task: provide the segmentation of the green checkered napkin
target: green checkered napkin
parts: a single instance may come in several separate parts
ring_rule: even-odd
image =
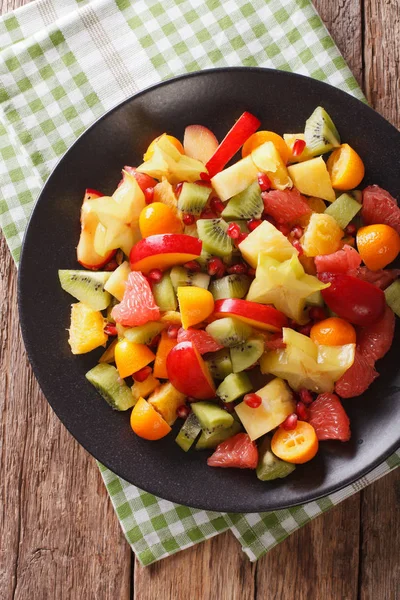
[[[135,92],[177,74],[213,67],[240,66],[261,66],[293,71],[325,81],[362,99],[362,93],[309,0],[76,0],[39,0],[0,19],[1,118],[0,125],[1,176],[0,223],[15,260],[19,259],[23,234],[34,203],[47,177],[58,160],[79,135],[98,117]],[[259,514],[221,514],[180,506],[147,493],[128,483],[100,465],[101,472],[125,535],[142,564],[146,565],[229,529],[236,536],[250,560],[254,561],[305,523],[382,476],[400,464],[398,451],[372,472],[354,484],[326,498],[291,509]]]

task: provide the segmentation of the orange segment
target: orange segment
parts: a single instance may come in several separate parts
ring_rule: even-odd
[[[298,421],[295,429],[287,431],[281,427],[274,434],[271,441],[271,448],[273,453],[279,458],[287,462],[295,464],[302,464],[312,459],[317,453],[319,444],[315,430],[309,423],[302,421]]]
[[[244,144],[242,148],[242,158],[244,158],[250,154],[254,149],[258,147],[264,143],[269,141],[273,143],[285,164],[287,163],[290,155],[290,151],[286,143],[283,138],[279,135],[271,131],[259,131],[250,136],[250,137]]]
[[[156,143],[160,138],[162,136],[159,136],[153,140],[150,144],[146,151],[146,152],[143,157],[143,161],[147,161],[151,159],[154,153],[154,147]],[[172,143],[178,151],[182,154],[184,154],[184,150],[183,146],[179,140],[176,137],[166,134],[166,137],[170,143]]]
[[[396,230],[389,226],[384,224],[376,224],[363,227],[358,230],[356,238],[358,251],[365,265],[371,270],[376,271],[385,267],[395,259],[399,253],[400,249],[400,237]]]
[[[153,269],[157,268],[163,270],[163,271],[173,266],[185,264],[185,263],[198,258],[199,254],[187,253],[162,253],[150,256],[131,264],[131,270],[136,271],[140,271],[145,274],[149,273]]]
[[[342,144],[340,147],[333,151],[327,162],[327,168],[331,179],[332,187],[338,190],[350,190],[357,187],[364,177],[365,171],[364,163],[356,151],[347,144]]]
[[[178,287],[177,292],[183,327],[186,329],[207,319],[212,313],[214,309],[214,300],[211,292],[202,288],[194,286],[187,286],[183,287]]]
[[[332,346],[339,346],[356,343],[356,332],[354,328],[350,323],[343,319],[335,317],[325,319],[315,324],[312,328],[310,333],[310,337],[313,342],[323,345]]]
[[[163,330],[161,334],[161,339],[158,346],[154,365],[153,374],[156,378],[168,379],[168,375],[167,371],[166,364],[167,357],[169,353],[177,344],[177,340],[169,338],[166,330]]]
[[[163,418],[144,398],[139,398],[131,413],[130,422],[131,428],[138,436],[148,440],[157,440],[166,436],[171,430],[171,428]]]
[[[115,361],[117,369],[121,378],[124,378],[129,376],[146,366],[155,359],[155,355],[153,353],[146,345],[133,343],[126,339],[121,339],[116,345],[114,351]]]
[[[176,211],[169,206],[161,202],[154,202],[143,208],[139,217],[139,226],[141,234],[143,238],[153,235],[168,233],[178,234],[183,232],[183,223],[176,213]]]

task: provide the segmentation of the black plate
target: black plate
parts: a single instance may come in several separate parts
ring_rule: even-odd
[[[267,511],[310,501],[337,490],[361,477],[395,451],[400,444],[400,405],[398,361],[394,348],[378,365],[380,377],[363,396],[344,402],[351,420],[353,434],[350,443],[324,442],[316,459],[299,468],[287,479],[269,483],[258,482],[254,472],[206,467],[206,453],[194,451],[184,454],[175,443],[172,435],[158,442],[146,442],[131,433],[128,413],[114,413],[85,379],[84,375],[95,363],[100,352],[76,357],[71,354],[67,341],[71,297],[60,289],[57,274],[59,268],[78,268],[75,251],[79,235],[79,212],[84,189],[89,186],[111,194],[120,178],[122,166],[139,164],[144,150],[154,137],[166,131],[182,139],[185,126],[194,123],[204,124],[212,129],[220,140],[243,110],[251,111],[262,120],[262,128],[280,133],[301,131],[307,118],[317,105],[323,105],[331,115],[344,140],[356,149],[365,161],[367,177],[365,183],[377,183],[400,198],[400,181],[397,166],[400,147],[400,134],[372,109],[339,90],[311,79],[279,71],[259,69],[221,69],[192,74],[162,83],[136,95],[111,111],[85,132],[60,161],[45,186],[34,210],[25,238],[19,274],[19,306],[23,337],[35,374],[46,397],[60,419],[76,439],[95,457],[123,478],[152,493],[175,502],[211,510],[241,512]]]

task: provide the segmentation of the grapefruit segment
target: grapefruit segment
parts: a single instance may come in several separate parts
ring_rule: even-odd
[[[139,272],[134,271],[129,274],[125,287],[125,291],[121,302],[112,308],[112,317],[116,322],[126,327],[131,327],[145,324],[149,321],[157,321],[160,317],[160,312],[158,307],[155,302],[150,286],[146,278]]]
[[[324,393],[319,395],[315,401],[309,407],[309,423],[315,430],[319,441],[326,440],[338,440],[345,442],[349,440],[351,436],[350,427],[350,421],[337,395],[332,393]]]
[[[387,353],[391,346],[393,340],[395,325],[395,315],[389,306],[386,306],[383,316],[376,322],[371,325],[360,329],[357,337],[359,352],[368,360],[372,362],[380,359]]]
[[[374,364],[362,355],[363,354],[356,348],[355,356],[353,364],[336,383],[335,388],[336,393],[343,398],[349,398],[358,396],[365,392],[374,380],[379,376],[378,372],[374,369]]]
[[[375,224],[385,224],[391,226],[400,234],[400,210],[395,199],[391,195],[391,194],[377,185],[371,185],[363,190],[361,217],[366,225]]]

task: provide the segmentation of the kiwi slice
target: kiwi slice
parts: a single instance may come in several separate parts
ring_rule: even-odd
[[[211,282],[210,290],[215,300],[230,298],[244,298],[249,289],[251,281],[247,275],[241,274],[231,274]]]
[[[152,284],[152,290],[155,301],[161,311],[176,311],[178,304],[171,278],[169,273],[165,272],[162,277],[160,281]]]
[[[222,380],[231,373],[232,373],[233,369],[229,349],[224,348],[216,352],[211,353],[207,356],[206,361],[212,377],[218,380]]]
[[[190,449],[196,439],[198,435],[202,430],[200,423],[196,416],[192,411],[189,415],[185,422],[181,428],[175,440],[176,443],[186,452]]]
[[[214,449],[222,442],[239,433],[243,429],[239,421],[234,420],[232,424],[229,428],[223,429],[218,429],[212,432],[204,431],[202,433],[196,444],[195,449],[198,450],[210,449]]]
[[[206,186],[201,186],[194,183],[184,182],[181,189],[178,200],[178,209],[185,213],[196,215],[200,215],[207,203],[208,198],[211,192],[211,188]]]
[[[242,219],[259,218],[264,210],[264,206],[259,185],[257,181],[254,181],[251,185],[241,192],[230,199],[222,213],[221,216],[226,219]]]
[[[201,287],[202,288],[207,289],[210,281],[210,277],[208,274],[197,272],[191,271],[182,266],[176,266],[171,269],[170,276],[173,288],[176,290],[180,287],[189,286]]]
[[[335,147],[339,147],[341,142],[339,134],[331,118],[322,106],[318,106],[314,111],[311,116],[307,119],[304,132],[307,149],[313,153],[313,155],[327,153]]]
[[[236,400],[252,390],[253,386],[249,378],[245,372],[239,373],[232,373],[226,377],[222,383],[219,386],[216,391],[217,396],[223,401],[228,403]]]
[[[334,218],[338,224],[340,228],[345,229],[347,226],[362,208],[362,204],[357,201],[354,197],[347,193],[343,193],[332,203],[328,206],[324,212]]]
[[[252,366],[260,358],[264,351],[264,340],[253,336],[241,344],[231,348],[230,353],[234,373],[240,372]]]
[[[252,327],[236,318],[230,317],[225,317],[212,322],[206,327],[206,331],[218,342],[224,346],[229,348],[241,344],[248,339],[252,332]]]
[[[122,378],[120,378],[118,371],[113,365],[105,363],[100,363],[86,373],[86,378],[96,389],[111,407],[116,410],[124,411],[134,406],[135,402],[130,389]]]
[[[284,461],[274,455],[271,450],[271,439],[267,436],[263,441],[259,449],[259,461],[256,470],[257,477],[262,481],[270,481],[279,478],[284,478],[295,470],[295,465]]]
[[[110,293],[104,290],[104,285],[110,276],[110,272],[95,272],[79,270],[59,270],[58,274],[61,286],[68,293],[81,302],[87,305],[94,310],[103,310],[107,308],[111,301],[111,297]]]
[[[207,402],[199,401],[191,404],[191,408],[199,421],[203,431],[212,432],[218,429],[225,429],[229,427],[233,424],[234,420],[233,416],[213,402]]]
[[[214,255],[222,257],[229,256],[232,252],[232,240],[227,234],[228,224],[222,219],[199,219],[197,222],[197,227],[200,239],[202,240],[204,249]]]
[[[123,331],[123,336],[131,342],[139,344],[149,344],[162,330],[166,328],[167,324],[165,323],[154,322],[150,322],[143,325],[131,328],[128,328]]]
[[[400,316],[400,280],[395,280],[390,286],[386,288],[384,292],[386,299],[388,305],[399,318]]]

